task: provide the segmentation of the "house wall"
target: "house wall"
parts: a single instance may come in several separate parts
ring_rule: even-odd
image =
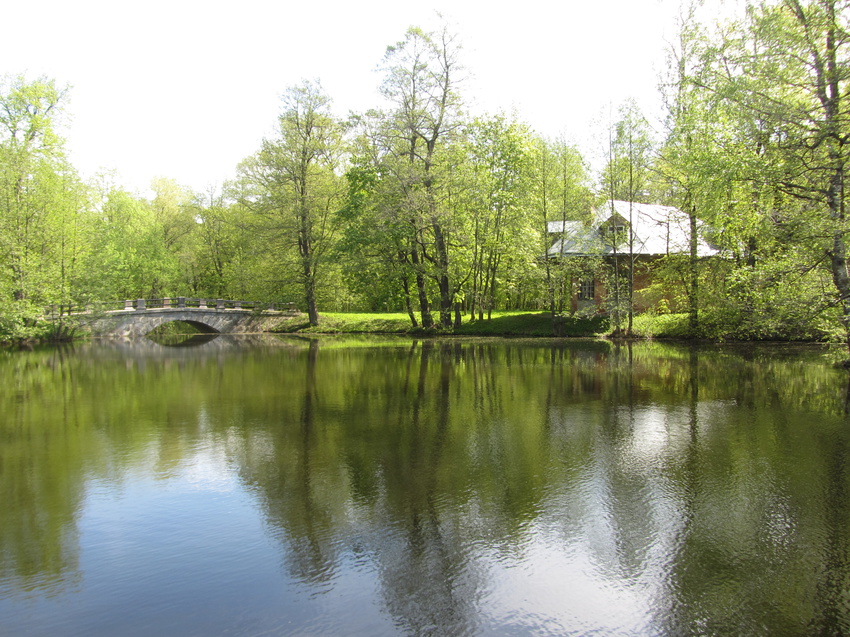
[[[638,256],[635,261],[633,302],[635,312],[642,312],[664,305],[668,310],[676,311],[675,300],[677,291],[675,284],[666,284],[661,292],[658,288],[648,289],[656,282],[654,267],[661,257],[653,256]],[[606,304],[609,294],[604,277],[596,277],[595,282],[594,297],[593,302],[587,301],[579,301],[577,291],[572,295],[571,306],[573,311],[586,310],[591,306],[595,307],[596,313],[605,313],[607,309]],[[620,292],[625,301],[628,294],[628,286],[623,286]],[[622,259],[621,267],[625,273],[627,269],[626,259]],[[578,290],[579,280],[574,280],[574,290]],[[613,296],[613,289],[609,293]]]

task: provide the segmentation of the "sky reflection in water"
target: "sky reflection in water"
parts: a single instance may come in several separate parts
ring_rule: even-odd
[[[0,363],[5,385],[0,391],[0,491],[6,511],[0,520],[0,635],[513,634],[763,634],[850,630],[848,547],[847,375],[830,367],[821,350],[784,348],[691,347],[643,343],[627,347],[591,341],[349,341],[217,339],[197,348],[165,348],[151,343],[102,345],[2,354]]]

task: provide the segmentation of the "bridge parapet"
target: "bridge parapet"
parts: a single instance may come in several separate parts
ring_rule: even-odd
[[[45,309],[45,315],[49,317],[78,314],[106,313],[120,311],[143,311],[173,308],[186,309],[246,310],[256,312],[284,312],[297,313],[296,303],[292,302],[266,302],[203,298],[179,297],[165,297],[145,299],[129,299],[122,301],[95,302],[82,305],[54,305]]]
[[[163,297],[165,298],[125,300],[123,309],[140,311],[153,309],[176,308],[182,309],[193,308],[206,309],[213,308],[219,310],[231,309],[242,310],[249,310],[257,312],[268,311],[296,311],[295,302],[264,302],[237,300],[205,298],[175,297]]]

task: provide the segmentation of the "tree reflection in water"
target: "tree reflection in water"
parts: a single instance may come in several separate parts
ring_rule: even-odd
[[[848,585],[848,430],[845,409],[846,376],[809,350],[688,346],[652,343],[615,344],[595,341],[412,341],[380,346],[331,340],[288,340],[250,349],[218,344],[205,355],[140,353],[136,359],[91,349],[76,353],[36,352],[2,359],[3,371],[17,382],[0,393],[4,414],[0,498],[12,505],[0,525],[2,582],[26,589],[75,578],[75,520],[87,480],[137,467],[178,463],[201,444],[220,446],[263,511],[268,532],[280,544],[284,571],[315,595],[337,596],[352,572],[373,573],[378,602],[400,632],[419,634],[483,634],[494,632],[795,633],[850,630],[850,610],[842,600]]]

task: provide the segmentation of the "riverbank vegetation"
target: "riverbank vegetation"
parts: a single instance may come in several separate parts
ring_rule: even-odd
[[[575,336],[588,337],[605,335],[609,328],[608,318],[600,315],[591,317],[559,317],[555,319],[547,312],[507,311],[494,311],[490,319],[479,321],[464,315],[461,325],[452,329],[450,333],[465,336]],[[437,328],[412,327],[408,316],[403,313],[321,313],[318,326],[311,326],[306,317],[296,317],[282,321],[275,331],[280,333],[401,334],[423,335],[445,333]],[[555,333],[555,324],[559,324],[560,334]]]
[[[601,134],[608,140],[604,166],[592,172],[585,149],[533,132],[516,114],[470,112],[463,86],[465,71],[457,36],[446,29],[431,33],[411,27],[382,59],[381,104],[345,119],[337,118],[319,81],[304,82],[285,91],[277,131],[237,167],[235,179],[207,192],[193,192],[166,178],[154,180],[151,197],[126,191],[110,174],[84,182],[69,161],[60,135],[69,91],[47,78],[7,77],[0,87],[0,341],[49,337],[54,326],[41,320],[48,305],[63,311],[91,301],[178,296],[297,302],[310,329],[352,331],[358,320],[336,318],[335,312],[398,312],[362,320],[364,331],[418,330],[465,333],[569,332],[583,321],[618,334],[718,338],[850,341],[850,280],[846,260],[845,177],[850,129],[847,101],[850,67],[847,2],[836,0],[784,0],[752,4],[741,20],[717,25],[698,20],[696,5],[683,8],[678,39],[669,46],[669,65],[662,75],[664,121],[653,127],[632,103],[623,104]],[[645,314],[635,316],[634,261],[626,253],[616,266],[598,256],[558,260],[545,257],[553,242],[550,222],[586,221],[593,209],[612,199],[674,206],[687,214],[690,252],[668,255],[655,263],[652,285],[641,293]],[[609,297],[597,311],[611,318],[587,318],[574,303],[580,280],[590,275],[605,279]],[[697,254],[697,240],[709,241],[720,257],[705,260]],[[505,311],[523,311],[529,319],[511,318]]]

